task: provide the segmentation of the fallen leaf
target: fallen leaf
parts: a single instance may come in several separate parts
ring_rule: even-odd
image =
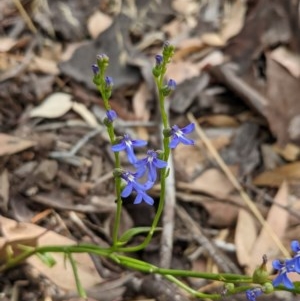
[[[284,67],[295,77],[299,77],[300,75],[300,57],[298,53],[291,52],[288,48],[284,46],[280,46],[273,50],[270,55],[272,59],[280,64]]]
[[[288,181],[296,180],[300,181],[300,163],[298,160],[297,162],[291,163],[274,169],[270,171],[265,171],[260,174],[254,179],[253,184],[258,186],[262,186],[279,187],[282,183],[284,181]]]
[[[35,108],[31,110],[30,114],[30,117],[57,118],[62,116],[65,114],[72,108],[73,102],[71,101],[72,97],[70,94],[59,92],[57,92],[52,94],[45,99],[42,104]]]
[[[281,207],[288,207],[289,190],[288,187],[287,182],[283,182],[274,199],[274,202],[269,211],[266,221],[280,240],[283,238],[288,224],[289,215],[288,210]],[[256,267],[262,263],[262,257],[264,254],[267,256],[269,264],[278,256],[279,250],[277,245],[272,238],[267,228],[263,227],[259,235],[254,244],[250,254],[251,255],[251,259],[249,267],[253,271]]]
[[[298,157],[300,153],[300,148],[296,145],[292,143],[289,143],[283,147],[281,147],[277,145],[273,145],[273,150],[277,153],[281,155],[285,160],[290,161],[295,161]]]
[[[92,38],[96,38],[99,34],[105,31],[112,23],[112,18],[105,14],[99,11],[96,11],[95,13],[90,16],[87,22],[87,26],[89,33],[90,34]]]
[[[30,71],[41,72],[47,74],[58,75],[60,72],[58,66],[56,62],[52,60],[40,57],[35,56],[32,61],[29,69]]]
[[[191,182],[187,183],[180,183],[181,188],[191,190],[197,192],[201,192],[217,198],[224,198],[228,197],[230,193],[234,190],[233,186],[226,176],[219,170],[215,168],[211,168],[203,172],[201,175]],[[184,156],[189,157],[189,154]]]
[[[185,62],[181,61],[177,62],[171,62],[168,66],[168,68],[166,74],[167,78],[171,78],[175,80],[177,84],[179,84],[184,81],[191,78],[195,77],[199,75],[199,71],[197,66],[194,63],[186,61]]]
[[[220,34],[224,42],[225,41],[226,42],[231,38],[235,36],[240,32],[244,25],[244,21],[247,8],[246,2],[242,0],[235,0],[233,5],[232,5],[228,15],[226,16],[226,20],[221,30]]]
[[[0,146],[1,144],[0,151],[0,156],[15,154],[33,146],[36,145],[36,142],[16,137],[0,133]]]
[[[3,53],[7,52],[13,48],[17,43],[17,40],[14,39],[9,37],[1,37],[0,40],[0,52],[4,52]]]
[[[0,216],[0,223],[3,236],[0,240],[0,245],[2,245],[1,253],[3,254],[8,246],[12,246],[15,253],[19,253],[18,244],[21,244],[33,246],[62,245],[76,245],[77,242],[51,231],[45,229],[36,225],[28,223],[17,223],[16,221]],[[59,287],[66,290],[76,291],[76,285],[72,269],[68,261],[66,261],[64,255],[61,253],[50,253],[56,261],[56,264],[51,269],[40,261],[37,256],[32,256],[26,261]],[[85,289],[93,286],[101,281],[101,279],[97,272],[91,259],[88,254],[82,253],[72,254],[77,264],[78,273],[81,283]]]
[[[212,126],[221,127],[236,127],[239,125],[238,121],[234,118],[230,116],[226,115],[221,115],[221,114],[219,115],[210,115],[198,118],[198,121],[201,123],[205,122]]]
[[[97,127],[98,125],[98,123],[96,117],[89,111],[85,105],[77,102],[74,102],[72,108],[73,112],[74,111],[82,117],[86,122],[86,123],[92,127]]]
[[[252,215],[248,211],[241,209],[238,214],[237,224],[235,231],[235,237],[234,237],[236,248],[236,253],[238,260],[239,264],[247,268],[250,264],[252,259],[251,256],[251,251],[257,237],[257,229],[255,221]],[[254,271],[247,271],[247,274],[249,274]]]

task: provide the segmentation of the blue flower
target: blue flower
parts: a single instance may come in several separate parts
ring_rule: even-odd
[[[117,115],[115,111],[113,110],[108,110],[106,113],[107,119],[111,122],[113,122],[117,117]]]
[[[148,181],[144,184],[137,182],[137,175],[128,171],[126,171],[121,174],[121,178],[127,182],[127,184],[122,191],[121,196],[124,197],[128,197],[134,190],[136,193],[136,197],[134,203],[134,204],[138,204],[142,202],[144,200],[147,204],[152,205],[154,204],[154,199],[145,192],[153,186],[153,182]]]
[[[194,141],[193,140],[186,137],[184,136],[187,134],[191,133],[194,129],[195,125],[192,123],[181,129],[176,125],[172,126],[171,131],[172,140],[171,141],[169,145],[170,148],[175,148],[180,142],[186,145],[194,145]]]
[[[97,64],[93,64],[92,66],[92,70],[95,76],[96,75],[99,73],[99,68]]]
[[[246,296],[247,300],[252,301],[256,301],[256,297],[257,297],[263,294],[263,292],[261,288],[252,288],[254,289],[250,289],[246,291]]]
[[[142,140],[132,140],[128,134],[124,134],[123,139],[119,142],[121,143],[116,144],[111,147],[114,152],[118,152],[124,150],[126,151],[128,158],[129,162],[132,164],[136,163],[137,161],[137,159],[134,153],[133,147],[141,147],[146,145],[147,143],[146,141]]]
[[[163,168],[167,166],[167,162],[164,161],[157,158],[158,155],[156,151],[152,150],[148,150],[147,153],[147,157],[137,161],[135,165],[138,170],[137,172],[139,176],[142,176],[146,171],[148,168],[148,180],[152,182],[155,182],[157,177],[157,169]]]
[[[298,273],[300,273],[300,243],[297,241],[295,240],[291,242],[291,248],[292,250],[295,254],[293,258],[294,260],[295,267],[295,271]]]
[[[175,80],[171,79],[170,78],[167,84],[168,88],[172,91],[174,91],[176,87],[176,83]]]
[[[294,288],[294,285],[289,278],[288,279],[287,273],[291,272],[295,272],[295,264],[294,259],[287,259],[283,262],[282,262],[279,260],[274,260],[272,263],[274,269],[279,270],[279,274],[278,275],[272,282],[275,287],[282,283],[285,287],[290,289]]]

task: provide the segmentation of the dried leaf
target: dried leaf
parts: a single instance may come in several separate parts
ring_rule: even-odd
[[[92,14],[88,20],[87,25],[88,31],[92,38],[96,38],[99,34],[106,30],[112,23],[112,18],[105,14],[99,11],[97,11],[93,14]]]
[[[213,196],[217,198],[224,198],[228,197],[230,193],[234,190],[233,186],[226,176],[219,170],[214,168],[211,168],[202,173],[202,174],[193,181],[189,183],[180,183],[180,186],[185,189],[189,189],[193,191],[205,193],[209,195]],[[187,158],[190,156],[185,153],[185,155]]]
[[[86,123],[92,127],[97,127],[98,125],[98,123],[96,117],[89,111],[85,105],[80,103],[74,102],[72,108],[75,112],[81,116],[86,122]]]
[[[72,108],[73,103],[71,100],[72,96],[69,94],[60,92],[56,92],[47,97],[42,104],[35,108],[29,113],[30,117],[56,118],[63,116],[66,113]]]
[[[289,194],[287,182],[283,182],[281,186],[274,199],[274,203],[270,209],[267,217],[266,221],[280,240],[283,238],[288,224],[289,215],[288,211],[282,208],[288,206],[288,200]],[[277,245],[272,238],[267,228],[264,227],[261,231],[251,251],[251,255],[250,268],[253,271],[262,261],[262,257],[265,253],[270,262],[278,256],[279,250]]]
[[[252,259],[251,256],[251,251],[257,237],[257,230],[253,216],[247,211],[243,209],[239,211],[237,222],[235,234],[235,238],[236,252],[239,264],[246,267],[250,265]],[[250,273],[253,271],[249,271]]]
[[[277,62],[287,69],[294,77],[300,77],[300,58],[299,54],[291,52],[287,47],[283,46],[281,46],[272,51],[270,56],[273,60]]]
[[[0,54],[1,52],[5,53],[3,52],[8,52],[10,50],[17,44],[17,40],[14,39],[9,37],[1,37],[0,40]]]
[[[299,156],[300,152],[300,148],[296,145],[292,143],[289,143],[283,147],[279,147],[278,145],[273,145],[273,150],[282,156],[285,160],[290,161],[295,161]]]
[[[240,32],[244,25],[244,20],[247,8],[246,2],[242,0],[236,0],[232,6],[231,8],[228,16],[226,16],[227,20],[220,33],[223,40],[227,41],[231,38],[236,35]]]
[[[279,187],[282,183],[284,181],[289,181],[293,180],[293,181],[297,180],[300,181],[300,163],[298,160],[297,162],[291,163],[277,168],[271,171],[267,171],[263,172],[254,179],[253,183],[258,186],[262,186]]]
[[[17,153],[33,146],[36,144],[34,141],[27,140],[20,138],[0,133],[0,146],[1,144],[0,151],[0,156],[9,155],[16,153]]]
[[[1,229],[4,237],[0,239],[0,244],[2,244],[2,254],[5,254],[5,248],[10,245],[17,254],[18,251],[17,244],[31,245],[29,246],[64,245],[76,245],[76,242],[68,238],[33,224],[27,223],[17,223],[16,221],[0,216]],[[76,291],[76,286],[72,269],[69,264],[65,259],[63,254],[59,253],[53,253],[51,254],[56,261],[56,265],[51,268],[48,267],[44,264],[35,256],[30,257],[27,262],[36,268],[41,273],[47,277],[60,288],[73,291]],[[91,259],[88,254],[80,253],[82,254],[74,254],[74,258],[77,264],[78,272],[81,282],[84,288],[89,288],[102,281],[96,270]]]
[[[56,62],[52,60],[40,57],[35,56],[30,65],[30,69],[31,71],[40,72],[47,74],[58,75],[60,72],[58,67],[57,62]]]

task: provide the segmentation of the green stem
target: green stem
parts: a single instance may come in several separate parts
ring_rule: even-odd
[[[112,237],[113,243],[113,248],[116,249],[118,240],[118,236],[121,218],[122,210],[121,186],[121,180],[118,176],[115,179],[115,187],[116,193],[117,205],[114,224],[113,225]],[[109,102],[109,99],[106,98],[104,91],[104,84],[105,86],[104,78],[105,74],[100,72],[101,76],[101,84],[97,87],[102,97],[104,104],[104,106],[107,111],[111,109]],[[115,141],[115,132],[114,128],[113,123],[109,123],[107,126],[107,130],[110,140],[112,146]],[[115,168],[117,169],[121,168],[120,158],[119,156],[119,152],[114,152],[115,162]]]
[[[77,265],[71,253],[67,253],[66,255],[70,262],[73,272],[75,280],[78,293],[81,298],[87,298],[86,292],[85,291],[80,281],[78,273]]]

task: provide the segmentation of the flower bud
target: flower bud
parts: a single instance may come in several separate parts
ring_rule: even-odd
[[[271,282],[268,282],[264,283],[264,284],[262,288],[263,292],[267,294],[272,293],[274,290],[274,288]]]
[[[261,284],[266,283],[268,280],[269,273],[268,273],[266,265],[267,262],[265,258],[263,259],[263,263],[257,268],[255,270],[252,277],[253,278],[253,282]]]

